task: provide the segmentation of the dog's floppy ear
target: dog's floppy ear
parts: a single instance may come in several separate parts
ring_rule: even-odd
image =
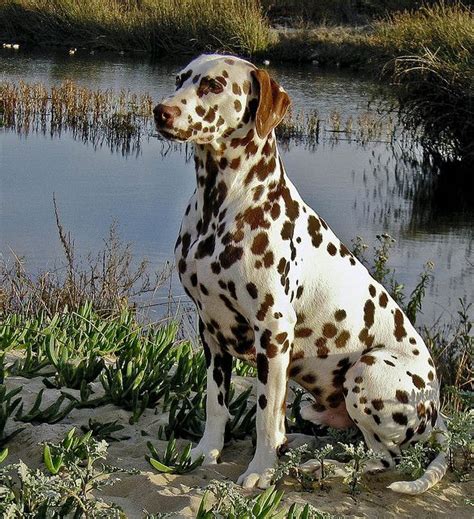
[[[285,115],[290,103],[290,99],[288,95],[269,75],[265,70],[257,69],[250,72],[259,85],[259,100],[256,115],[256,127],[257,133],[260,138],[265,138],[281,121]]]

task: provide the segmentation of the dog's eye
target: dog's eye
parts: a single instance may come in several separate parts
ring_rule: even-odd
[[[214,93],[218,93],[222,92],[223,88],[223,86],[218,82],[214,79],[210,79],[209,84],[209,88],[210,92]]]
[[[204,77],[201,81],[197,92],[199,97],[201,97],[209,93],[218,94],[223,91],[223,85],[215,79],[208,77]]]

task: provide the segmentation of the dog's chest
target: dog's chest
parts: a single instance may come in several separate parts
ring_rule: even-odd
[[[227,294],[230,299],[237,300],[235,285],[238,281],[233,279],[233,269],[230,269],[228,254],[223,236],[233,223],[217,216],[210,219],[206,226],[206,232],[202,232],[202,225],[196,210],[191,209],[184,216],[175,251],[175,257],[182,285],[201,310],[205,300],[206,307],[223,304],[223,294]],[[241,259],[243,251],[235,250],[234,264]]]

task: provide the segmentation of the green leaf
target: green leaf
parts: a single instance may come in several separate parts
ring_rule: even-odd
[[[169,467],[161,463],[157,460],[153,458],[151,458],[147,461],[158,471],[164,473],[173,473],[175,468]]]
[[[48,470],[51,474],[56,475],[59,471],[62,465],[63,460],[61,455],[56,460],[56,462],[53,461],[53,457],[50,449],[48,444],[45,444],[43,452],[43,459],[46,466]]]
[[[1,463],[5,460],[8,455],[8,448],[4,448],[3,450],[0,450],[0,463]]]

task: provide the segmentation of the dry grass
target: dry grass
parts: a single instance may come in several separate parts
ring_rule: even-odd
[[[0,0],[0,33],[24,42],[37,45],[81,45],[91,48],[141,50],[158,53],[175,52],[190,54],[205,50],[216,49],[251,55],[267,47],[271,41],[269,27],[262,15],[259,3],[255,0],[46,0]]]
[[[58,136],[65,130],[71,131],[75,137],[96,147],[105,144],[112,149],[126,154],[138,150],[140,143],[140,138],[151,130],[153,100],[149,94],[137,95],[124,90],[117,93],[110,90],[92,90],[78,85],[71,81],[66,81],[59,85],[46,88],[42,83],[0,83],[0,104],[2,108],[0,114],[3,126],[22,134],[37,132]]]
[[[169,277],[171,273],[169,266],[159,272],[150,272],[147,260],[135,261],[130,244],[123,243],[118,234],[116,224],[112,225],[105,240],[103,249],[93,255],[89,254],[85,259],[77,257],[73,240],[69,232],[65,231],[60,221],[56,200],[53,199],[57,227],[64,254],[64,261],[53,271],[44,271],[35,275],[27,271],[24,260],[12,253],[10,261],[0,261],[0,317],[15,313],[25,316],[35,316],[41,314],[50,317],[57,313],[78,311],[86,304],[90,304],[94,311],[103,317],[118,315],[124,310],[131,308],[138,298],[153,294]]]

